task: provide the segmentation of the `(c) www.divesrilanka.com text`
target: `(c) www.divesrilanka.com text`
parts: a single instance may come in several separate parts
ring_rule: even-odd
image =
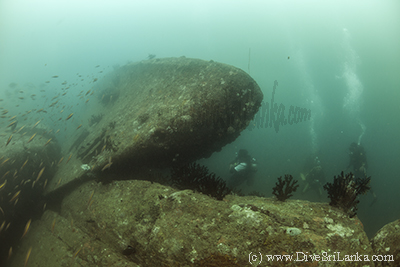
[[[315,254],[310,254],[307,252],[296,252],[295,254],[287,255],[270,255],[264,254],[264,255],[260,252],[256,253],[250,252],[249,255],[249,263],[258,265],[262,263],[263,261],[267,262],[276,261],[294,261],[303,262],[326,261],[350,262],[357,261],[362,261],[387,262],[394,261],[394,255],[377,255],[359,254],[358,252],[354,254],[348,255],[341,254],[341,252],[335,252],[328,254],[328,252],[322,252],[321,255]]]

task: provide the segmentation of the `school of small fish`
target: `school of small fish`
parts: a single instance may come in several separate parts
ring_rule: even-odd
[[[68,164],[73,156],[73,153],[69,152],[65,154],[66,162],[63,155],[43,157],[45,154],[39,151],[54,151],[60,135],[65,139],[75,131],[79,132],[87,126],[87,122],[81,120],[78,114],[82,110],[81,106],[90,105],[89,99],[95,95],[94,83],[99,79],[94,74],[84,76],[78,73],[75,81],[69,82],[63,79],[61,75],[51,75],[40,84],[36,85],[29,83],[20,85],[16,82],[11,82],[7,88],[2,90],[6,92],[7,98],[0,98],[0,215],[0,249],[8,244],[4,238],[15,232],[16,238],[23,239],[29,234],[30,226],[34,219],[29,217],[31,215],[21,216],[16,216],[14,211],[30,205],[36,209],[38,205],[43,212],[46,208],[47,203],[33,203],[32,199],[40,199],[55,169],[62,164]],[[26,158],[12,156],[12,152],[17,143],[26,150]],[[23,266],[27,266],[32,252],[31,246],[26,253]],[[8,258],[13,257],[13,246],[6,247]],[[87,204],[88,208],[93,204],[93,191]],[[50,232],[54,233],[56,226],[56,219],[51,226]],[[112,163],[110,159],[103,170],[110,167]],[[77,257],[82,247],[73,254],[73,258]],[[16,218],[26,220],[16,222]],[[86,87],[90,87],[84,91],[80,89]],[[61,183],[61,177],[56,186]],[[94,67],[99,68],[100,64]]]

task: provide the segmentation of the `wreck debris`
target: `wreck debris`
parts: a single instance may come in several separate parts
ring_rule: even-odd
[[[295,183],[299,182],[297,180],[293,180],[293,177],[290,175],[285,175],[285,179],[286,180],[282,181],[282,176],[278,177],[278,181],[273,189],[273,193],[277,198],[280,201],[284,201],[292,196],[292,194],[291,193],[296,191],[299,185]]]

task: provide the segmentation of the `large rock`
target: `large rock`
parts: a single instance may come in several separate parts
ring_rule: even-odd
[[[376,266],[400,266],[400,219],[386,225],[379,230],[371,241],[371,243],[375,256],[376,254],[375,261]]]
[[[227,196],[222,202],[188,190],[178,191],[168,187],[146,181],[115,181],[105,186],[91,181],[82,186],[65,198],[59,214],[47,210],[41,220],[33,222],[31,230],[25,238],[20,249],[13,256],[11,266],[22,266],[27,251],[32,247],[29,263],[33,266],[247,266],[251,260],[253,264],[265,266],[375,266],[371,260],[372,250],[361,223],[357,218],[350,218],[341,211],[330,206],[326,203],[315,203],[297,200],[288,200],[284,203],[271,198]],[[294,257],[290,260],[278,261],[277,257],[284,255]],[[266,255],[277,255],[273,261]]]
[[[108,171],[112,167],[114,172],[131,172],[137,168],[150,167],[168,167],[174,164],[181,164],[209,156],[237,138],[242,130],[246,128],[260,106],[263,97],[260,89],[254,80],[242,70],[229,65],[214,62],[181,57],[177,58],[154,59],[126,65],[116,70],[97,83],[94,89],[97,101],[90,100],[91,109],[86,115],[87,125],[82,126],[80,135],[75,138],[66,157],[73,155],[69,165],[63,165],[50,189],[56,188],[56,181],[62,178],[61,184],[83,176],[86,172],[79,167],[83,164],[88,164],[92,172]]]

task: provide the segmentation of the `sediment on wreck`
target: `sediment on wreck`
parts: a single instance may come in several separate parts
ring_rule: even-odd
[[[68,153],[73,156],[69,166],[60,171],[63,177],[61,185],[84,176],[85,172],[81,171],[80,166],[87,163],[91,171],[101,176],[102,172],[129,173],[141,168],[168,168],[174,165],[182,165],[201,158],[209,157],[213,152],[221,150],[223,146],[235,140],[248,125],[260,107],[263,96],[259,86],[247,73],[230,65],[209,61],[182,57],[154,59],[128,64],[107,75],[101,80],[97,81],[94,90],[97,96],[97,101],[91,101],[91,109],[81,119],[89,122],[72,143]],[[56,183],[51,183],[49,189],[51,191],[56,188]]]
[[[372,249],[361,223],[356,217],[350,218],[344,212],[325,203],[315,203],[307,201],[289,199],[283,202],[271,198],[247,197],[228,195],[222,201],[188,190],[178,191],[170,187],[147,181],[114,181],[106,185],[102,185],[93,181],[85,184],[65,198],[62,204],[60,213],[46,211],[41,220],[33,223],[31,231],[12,261],[11,267],[23,265],[24,256],[32,245],[32,251],[30,261],[47,266],[70,264],[93,266],[97,265],[128,266],[244,266],[249,264],[249,254],[253,263],[269,265],[267,255],[286,255],[293,258],[284,262],[284,266],[312,266],[323,263],[323,266],[344,266],[346,255],[362,255],[363,261],[351,260],[351,266],[375,266],[373,261],[364,261],[365,257],[372,259]],[[335,255],[336,261],[332,260]]]

